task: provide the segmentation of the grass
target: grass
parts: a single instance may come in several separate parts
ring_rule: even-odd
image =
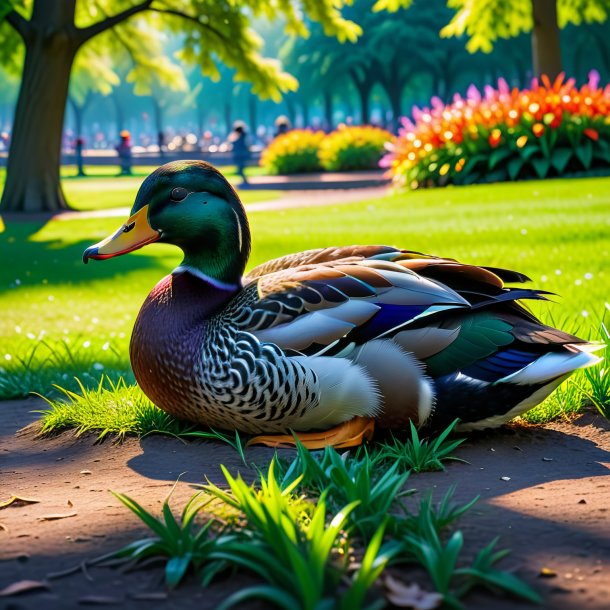
[[[166,563],[165,573],[168,586],[177,586],[190,566],[205,586],[220,573],[234,567],[256,574],[262,582],[240,590],[222,602],[220,608],[224,610],[238,605],[249,599],[257,599],[286,610],[322,610],[381,609],[387,605],[373,585],[389,565],[409,563],[424,568],[435,591],[433,608],[442,600],[446,607],[462,608],[461,599],[474,587],[483,587],[495,592],[508,593],[532,602],[540,601],[538,594],[513,574],[498,569],[496,565],[509,551],[495,551],[496,539],[476,552],[471,561],[465,560],[463,532],[454,529],[455,522],[471,508],[475,501],[460,506],[452,502],[453,489],[448,491],[439,505],[435,506],[428,495],[412,512],[378,514],[369,536],[357,539],[349,522],[361,504],[368,500],[365,489],[337,510],[331,501],[341,485],[327,485],[319,496],[307,499],[297,493],[306,475],[305,466],[313,459],[302,446],[298,456],[288,469],[301,471],[289,484],[277,474],[278,462],[272,459],[266,476],[261,473],[258,485],[247,484],[240,476],[234,477],[222,466],[228,489],[209,483],[187,503],[179,521],[174,517],[167,499],[163,505],[161,518],[156,518],[127,496],[114,494],[151,529],[155,536],[134,542],[117,552],[118,557],[138,561],[151,556],[162,558]],[[195,530],[195,518],[202,509],[215,514],[210,495],[240,514],[241,518],[213,530],[209,522]],[[373,466],[368,457],[364,457],[361,466],[372,472]],[[385,474],[378,474],[379,481],[384,480]]]
[[[110,166],[93,165],[85,167],[86,177],[77,177],[75,166],[62,166],[61,170],[62,184],[67,200],[74,209],[85,211],[127,207],[131,208],[137,192],[142,182],[155,168],[151,166],[134,166],[132,176],[123,176],[117,175],[117,166]],[[230,181],[237,186],[242,200],[246,204],[277,199],[281,193],[273,190],[239,190],[239,184],[241,180],[237,175],[234,166],[225,166],[219,168]],[[249,177],[265,175],[263,169],[259,167],[252,167],[245,170]],[[5,169],[0,167],[0,193],[4,187]]]
[[[373,458],[376,463],[386,464],[392,464],[404,470],[410,470],[415,472],[436,471],[444,470],[443,461],[454,460],[461,461],[452,454],[455,450],[465,439],[446,440],[460,420],[455,420],[434,439],[420,439],[418,432],[412,421],[410,423],[410,438],[405,442],[392,436],[392,441],[382,443],[377,447]]]
[[[67,429],[74,429],[76,436],[94,430],[98,435],[97,440],[102,440],[110,434],[121,440],[128,434],[135,434],[142,436],[152,433],[163,433],[177,436],[190,431],[192,427],[178,421],[152,404],[135,385],[127,385],[121,377],[116,383],[104,375],[95,388],[86,389],[81,381],[77,380],[80,392],[62,389],[63,398],[57,399],[47,399],[51,409],[43,411],[41,433],[45,434],[58,432]]]
[[[598,338],[601,321],[610,308],[607,290],[610,249],[610,178],[518,183],[424,190],[353,204],[250,214],[254,245],[250,266],[288,252],[333,244],[386,243],[457,258],[463,261],[517,269],[531,276],[535,286],[558,293],[557,304],[532,304],[543,320],[584,336]],[[52,391],[51,382],[66,385],[64,366],[48,356],[68,346],[77,353],[90,352],[106,371],[129,371],[128,342],[133,322],[142,301],[154,284],[180,262],[180,252],[174,247],[156,244],[130,255],[84,266],[81,262],[82,250],[116,230],[117,219],[92,218],[59,221],[10,223],[0,237],[0,312],[1,378],[11,377],[15,380],[6,391],[0,383],[0,395],[7,398],[34,390],[47,394]],[[27,360],[32,348],[42,338],[49,350],[40,349],[28,372],[18,359]],[[557,400],[536,415],[542,420],[565,409]],[[589,392],[590,382],[580,373],[575,380]],[[93,190],[93,201],[106,196]]]

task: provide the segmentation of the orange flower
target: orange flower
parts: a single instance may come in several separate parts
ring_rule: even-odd
[[[599,135],[598,131],[592,128],[587,128],[583,130],[583,133],[592,140],[594,141],[598,141],[599,137]]]
[[[541,123],[535,123],[532,127],[532,131],[536,137],[540,138],[544,132],[545,129],[543,124]]]
[[[522,148],[527,144],[528,138],[526,135],[523,135],[519,137],[516,142],[518,148]]]

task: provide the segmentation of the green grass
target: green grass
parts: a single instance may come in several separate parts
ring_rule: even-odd
[[[266,476],[260,472],[260,480],[253,485],[244,481],[240,475],[234,477],[221,465],[229,489],[209,483],[188,501],[179,520],[174,516],[167,498],[163,505],[161,518],[157,518],[128,496],[114,494],[153,531],[154,536],[133,542],[116,553],[119,558],[136,563],[151,556],[165,561],[166,584],[176,586],[191,568],[205,587],[221,572],[236,568],[255,574],[263,582],[239,590],[220,604],[223,610],[239,605],[249,599],[260,599],[270,605],[287,610],[323,610],[380,609],[388,605],[372,587],[388,566],[394,564],[415,564],[426,571],[435,591],[433,608],[442,600],[446,607],[462,609],[461,599],[474,587],[484,587],[496,593],[509,594],[533,602],[541,602],[537,593],[511,573],[498,569],[496,565],[509,551],[495,551],[496,539],[475,553],[473,559],[464,557],[464,534],[459,530],[451,531],[455,522],[472,507],[476,500],[460,506],[453,501],[453,489],[449,490],[437,506],[428,494],[414,510],[393,494],[395,483],[400,487],[405,477],[392,484],[385,500],[386,511],[369,513],[374,518],[367,536],[359,537],[349,521],[359,522],[354,515],[369,499],[370,484],[346,494],[340,489],[344,479],[336,473],[343,472],[351,484],[359,480],[359,475],[342,465],[342,457],[331,449],[326,452],[335,466],[327,485],[317,497],[306,497],[299,493],[299,487],[307,475],[304,468],[314,460],[302,447],[299,456],[289,467],[298,476],[288,483],[276,474],[278,462],[272,459]],[[196,525],[197,513],[203,509],[215,515],[210,496],[242,516],[223,526]],[[373,463],[366,456],[359,462],[362,469],[374,476]],[[375,486],[385,486],[388,472],[376,474]],[[389,513],[387,509],[395,499],[403,511]]]
[[[41,434],[55,433],[67,429],[72,429],[77,436],[86,432],[95,431],[100,441],[111,434],[121,441],[128,434],[136,434],[142,436],[152,433],[163,433],[177,436],[190,431],[194,427],[178,421],[152,404],[135,385],[127,385],[122,378],[115,382],[103,376],[97,386],[86,390],[83,384],[78,381],[80,393],[62,389],[63,398],[54,400],[47,399],[50,409],[42,411]]]
[[[332,244],[385,243],[456,258],[466,262],[518,269],[533,278],[533,285],[560,294],[555,303],[533,303],[533,308],[544,320],[586,337],[598,338],[601,319],[610,308],[608,288],[610,281],[610,178],[547,181],[424,190],[354,204],[249,214],[253,235],[253,250],[250,266],[289,252]],[[151,287],[181,261],[177,248],[156,244],[132,254],[84,266],[81,261],[82,250],[116,230],[117,219],[98,218],[9,224],[0,237],[0,346],[0,375],[10,375],[23,394],[42,385],[30,385],[37,374],[63,386],[65,371],[50,359],[35,359],[28,373],[16,358],[26,356],[41,336],[53,350],[64,342],[77,352],[89,351],[106,370],[128,370],[128,341],[137,311]],[[587,380],[580,374],[576,379],[588,389]],[[3,392],[5,398],[14,394]]]
[[[63,166],[61,170],[63,190],[69,203],[74,209],[84,211],[109,209],[114,208],[131,208],[138,190],[144,178],[150,174],[154,168],[147,166],[134,166],[133,176],[117,176],[117,166],[86,166],[87,177],[76,177],[76,168],[71,166]],[[240,196],[245,204],[274,200],[280,196],[281,192],[272,190],[247,190],[239,189],[240,178],[236,175],[234,166],[219,167],[232,183],[237,185]],[[262,168],[254,167],[247,169],[247,176],[264,175]],[[0,193],[4,186],[5,172],[4,168],[0,168]]]

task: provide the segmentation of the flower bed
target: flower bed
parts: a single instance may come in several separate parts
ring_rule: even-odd
[[[261,164],[270,174],[286,174],[310,172],[325,170],[332,171],[343,171],[373,169],[379,167],[379,162],[384,152],[384,147],[392,138],[392,134],[380,128],[369,126],[342,126],[326,136],[322,131],[300,130],[293,130],[274,139],[261,155]]]
[[[414,109],[413,120],[402,119],[403,126],[393,143],[391,153],[385,156],[381,164],[388,167],[395,183],[413,188],[450,184],[464,184],[547,177],[583,173],[610,173],[610,85],[600,89],[598,75],[592,71],[588,83],[577,89],[573,79],[565,80],[562,74],[553,83],[545,76],[533,80],[530,89],[511,89],[503,79],[498,80],[498,88],[486,87],[482,94],[472,85],[465,99],[456,94],[453,103],[446,105],[434,97],[430,108]]]
[[[350,127],[344,126],[327,135],[322,141],[318,153],[323,168],[330,171],[344,171],[373,169],[378,167],[380,159],[385,149],[385,144],[391,141],[393,136],[390,132],[376,127],[368,126],[360,126]]]
[[[275,138],[263,152],[259,163],[271,174],[288,174],[320,171],[322,167],[318,155],[318,149],[325,135],[323,131],[301,130],[293,130]]]

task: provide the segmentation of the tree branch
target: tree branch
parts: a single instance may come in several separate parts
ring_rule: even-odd
[[[21,37],[24,41],[31,31],[31,27],[29,23],[23,16],[13,9],[5,17],[5,19]]]
[[[91,38],[121,23],[130,17],[138,13],[149,9],[153,1],[154,0],[143,0],[143,1],[115,15],[109,16],[104,19],[89,26],[78,30],[80,44],[82,44]]]
[[[201,28],[209,31],[215,35],[226,44],[230,43],[227,37],[215,28],[206,23],[201,22],[198,17],[193,16],[175,9],[169,8],[159,8],[153,7],[149,9],[153,12],[170,15],[182,18],[192,22]]]

